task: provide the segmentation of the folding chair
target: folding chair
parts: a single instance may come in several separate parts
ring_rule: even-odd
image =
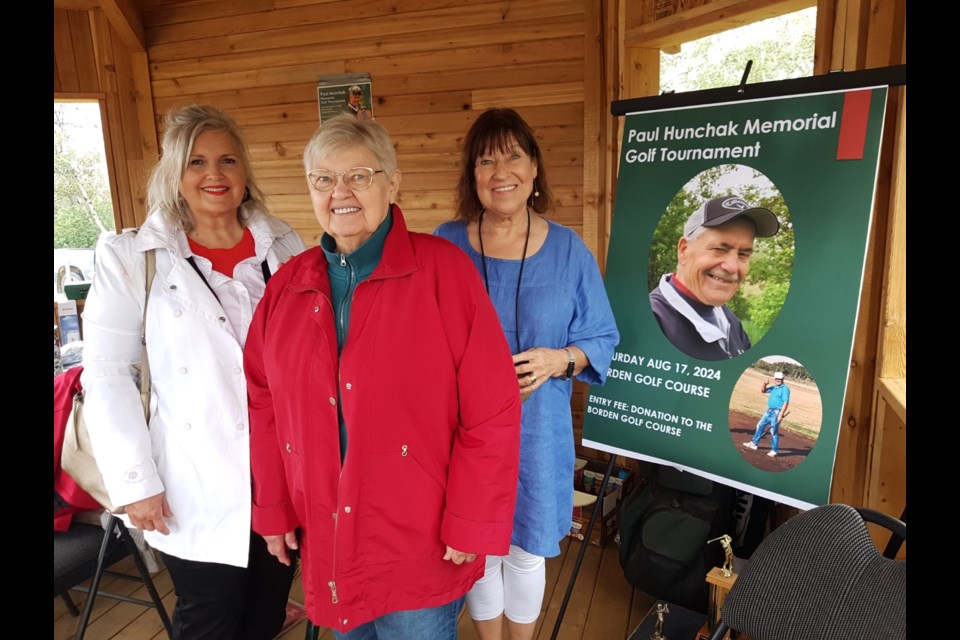
[[[172,637],[172,628],[168,615],[137,547],[122,521],[112,515],[106,532],[99,526],[74,521],[67,532],[54,532],[54,597],[61,596],[72,616],[80,615],[75,640],[83,640],[96,596],[106,597],[156,609],[167,632],[168,636]],[[99,590],[101,579],[104,574],[133,581],[142,581],[149,593],[152,601],[145,600]],[[107,568],[130,555],[139,572],[139,577],[111,571]],[[68,593],[71,588],[89,594],[81,615]],[[89,579],[91,583],[89,589],[78,585]]]

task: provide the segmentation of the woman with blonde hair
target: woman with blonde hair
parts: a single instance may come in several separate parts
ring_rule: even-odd
[[[128,524],[143,530],[150,545],[159,550],[173,580],[177,598],[172,620],[175,639],[268,640],[280,632],[294,569],[275,563],[261,537],[251,533],[250,434],[242,354],[253,312],[265,290],[267,280],[285,262],[306,248],[288,224],[268,214],[252,172],[241,133],[231,117],[209,106],[194,106],[170,112],[163,140],[163,154],[150,178],[148,192],[149,215],[139,230],[103,235],[97,248],[97,272],[85,305],[84,410],[95,455],[113,504],[124,505]],[[144,322],[152,387],[149,425],[145,420],[137,382],[141,353],[141,326]],[[155,254],[156,272],[147,302],[145,298],[145,253]]]

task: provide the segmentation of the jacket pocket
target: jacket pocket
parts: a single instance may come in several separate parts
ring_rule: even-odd
[[[362,529],[359,533],[369,541],[368,551],[376,561],[387,561],[434,553],[443,546],[440,540],[440,529],[445,501],[445,478],[441,481],[420,462],[413,447],[403,444],[392,449],[370,452],[370,471],[361,478]]]

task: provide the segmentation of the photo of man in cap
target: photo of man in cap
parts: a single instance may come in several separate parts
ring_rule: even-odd
[[[675,272],[662,275],[658,284],[649,294],[650,305],[660,328],[673,345],[690,357],[711,361],[727,359],[742,354],[752,346],[739,318],[726,306],[748,275],[755,237],[774,237],[780,229],[779,219],[769,209],[752,206],[742,198],[733,195],[708,200],[688,217],[677,245],[677,266]]]
[[[359,85],[353,85],[348,90],[346,107],[348,112],[352,114],[358,120],[363,121],[371,118],[371,111],[364,103],[363,91]]]
[[[770,457],[778,457],[779,429],[781,421],[787,415],[790,402],[790,390],[784,381],[784,372],[778,371],[773,374],[773,385],[766,381],[761,384],[761,392],[768,394],[768,409],[761,418],[757,425],[755,433],[751,441],[744,442],[742,446],[757,451],[759,442],[762,438],[768,425],[771,436],[771,450],[766,454]]]

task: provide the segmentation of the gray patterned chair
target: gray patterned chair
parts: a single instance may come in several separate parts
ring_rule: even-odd
[[[834,504],[815,508],[792,518],[772,532],[759,546],[738,578],[723,604],[722,619],[710,640],[719,640],[730,629],[747,635],[754,640],[801,640],[841,638],[845,640],[906,639],[906,562],[882,556],[866,529],[865,520],[883,525],[891,530],[894,538],[906,540],[906,524],[899,520],[875,511]]]

